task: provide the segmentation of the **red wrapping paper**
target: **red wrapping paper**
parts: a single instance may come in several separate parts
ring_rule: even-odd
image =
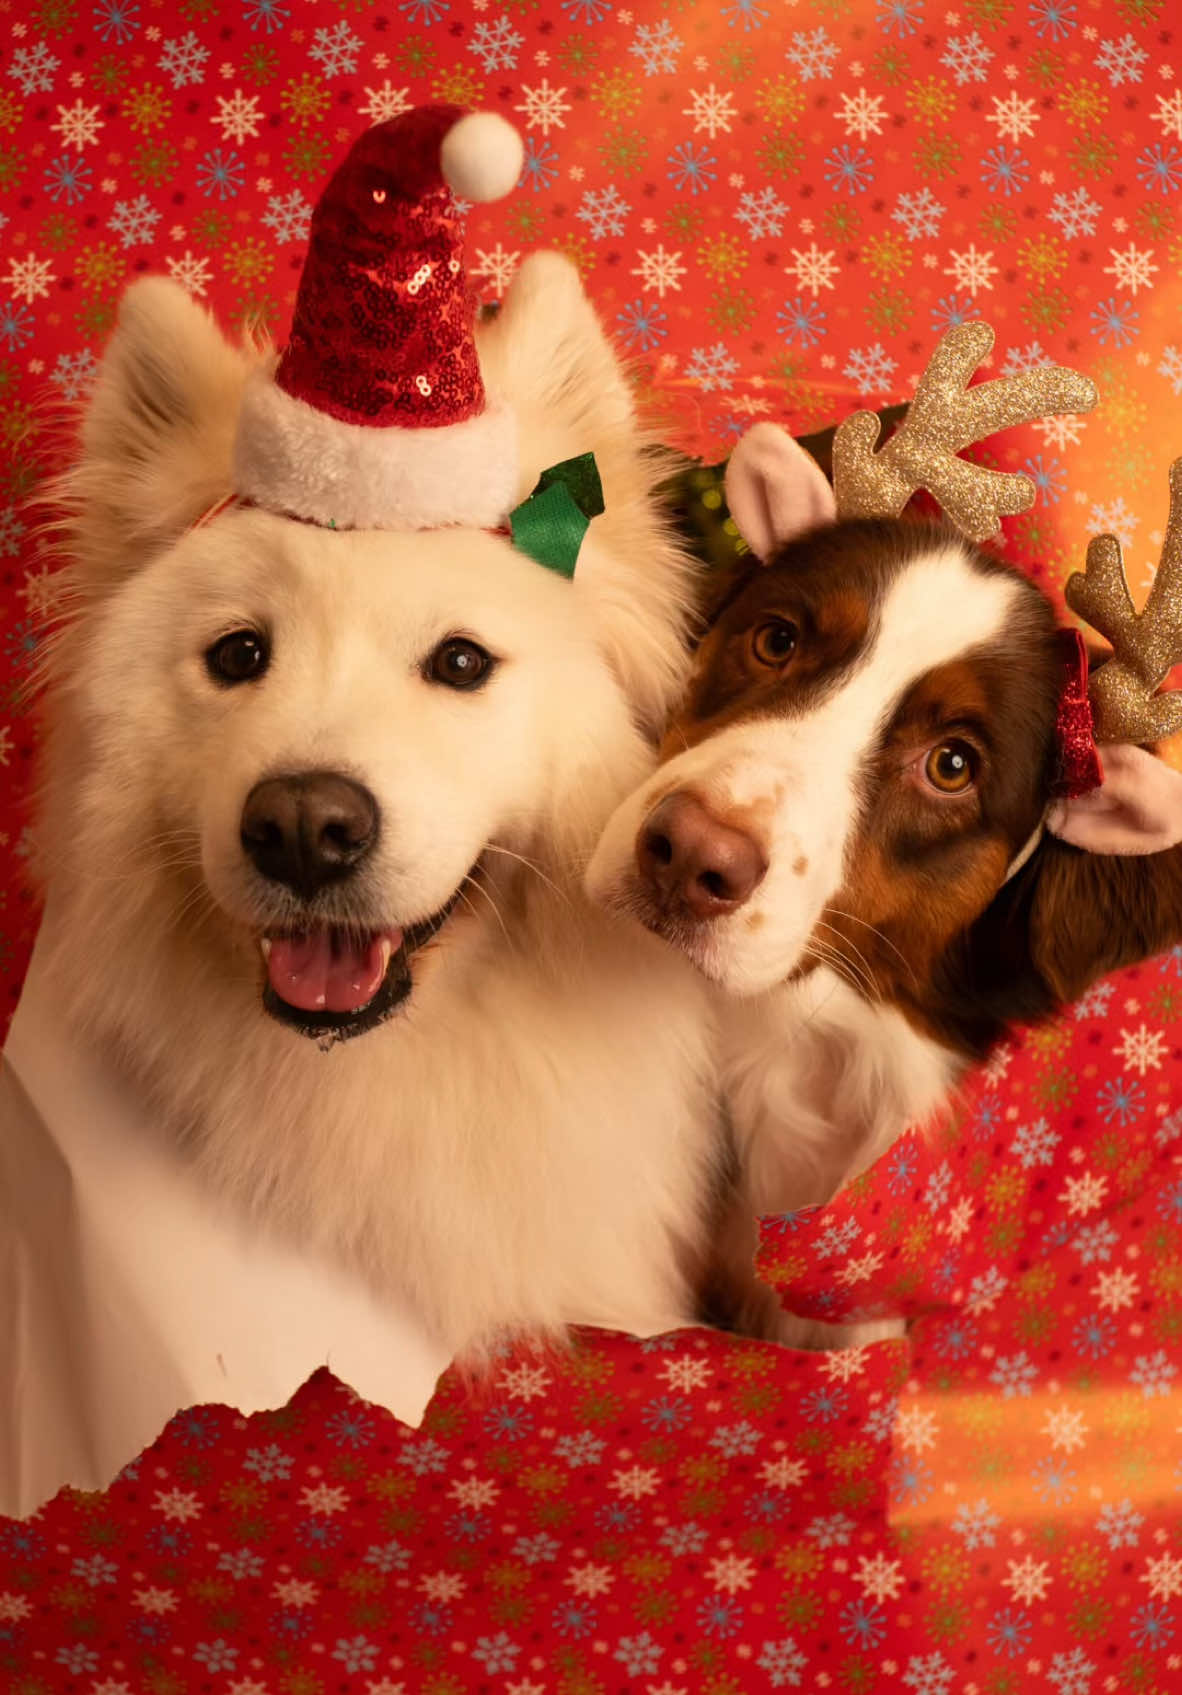
[[[498,1695],[825,1689],[928,1695],[1174,1691],[1182,1682],[1179,1335],[1182,1325],[1182,949],[1096,988],[1052,1025],[1003,1047],[937,1136],[908,1138],[827,1210],[766,1226],[764,1272],[804,1311],[905,1311],[911,1339],[852,1356],[802,1357],[700,1333],[653,1345],[588,1334],[569,1357],[507,1359],[479,1394],[449,1377],[416,1434],[321,1376],[279,1412],[247,1420],[214,1408],[184,1413],[106,1497],[63,1496],[28,1524],[0,1523],[0,1675],[20,1695],[498,1691]],[[813,430],[857,406],[906,399],[941,327],[976,315],[997,328],[996,371],[1050,358],[1088,372],[1102,390],[1096,414],[1012,431],[982,457],[1035,478],[1035,507],[1006,526],[1006,551],[1056,593],[1098,529],[1121,535],[1137,597],[1152,575],[1166,510],[1166,465],[1182,448],[1182,100],[1177,29],[1161,0],[776,1],[402,0],[383,8],[293,0],[39,0],[5,6],[0,68],[0,381],[6,449],[0,503],[0,981],[14,1006],[37,917],[24,872],[32,723],[22,701],[54,585],[24,497],[55,463],[128,277],[166,269],[231,322],[258,321],[280,337],[289,321],[310,205],[352,136],[401,105],[439,98],[494,107],[524,127],[528,166],[521,190],[471,219],[468,256],[477,288],[491,300],[531,246],[557,244],[577,262],[666,437],[714,459],[757,417]]]

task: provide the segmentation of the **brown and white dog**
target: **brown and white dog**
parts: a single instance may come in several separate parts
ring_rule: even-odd
[[[800,1340],[768,1291],[749,1285],[756,1215],[825,1201],[907,1127],[927,1120],[1012,1021],[1039,1019],[1105,972],[1153,953],[1182,935],[1182,854],[1151,851],[1178,839],[1178,777],[1137,747],[1106,749],[1103,789],[1048,809],[1059,761],[1057,729],[1065,651],[1050,602],[1029,581],[946,526],[899,519],[836,521],[832,489],[784,432],[761,424],[737,448],[726,478],[731,512],[753,551],[719,588],[684,702],[667,729],[660,770],[614,813],[587,874],[592,896],[677,945],[719,988],[724,1070],[739,1176],[722,1256],[744,1293],[729,1315],[743,1327]]]

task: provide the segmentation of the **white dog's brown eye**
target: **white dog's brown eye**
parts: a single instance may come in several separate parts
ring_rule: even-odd
[[[799,632],[795,624],[785,619],[771,619],[756,628],[752,638],[752,653],[761,664],[774,667],[782,665],[793,653],[797,644]]]
[[[266,671],[270,658],[270,649],[266,638],[256,630],[245,628],[226,634],[205,651],[205,663],[212,680],[225,685],[234,685],[259,678]]]
[[[958,740],[951,740],[930,749],[924,762],[924,775],[932,787],[945,794],[962,793],[971,786],[976,777],[978,758],[975,750],[968,743]]]
[[[476,643],[465,638],[453,637],[440,644],[427,661],[426,673],[430,679],[454,689],[467,689],[475,686],[487,677],[494,663],[491,655]]]

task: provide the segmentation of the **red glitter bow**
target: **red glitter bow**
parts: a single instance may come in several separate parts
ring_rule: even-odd
[[[1086,646],[1078,629],[1064,629],[1059,633],[1063,650],[1065,678],[1059,704],[1056,727],[1059,756],[1059,767],[1053,791],[1056,798],[1074,799],[1099,787],[1103,780],[1103,769],[1096,743],[1088,686],[1089,666]]]

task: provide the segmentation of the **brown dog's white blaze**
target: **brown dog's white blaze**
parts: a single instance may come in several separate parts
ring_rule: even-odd
[[[1052,608],[1039,589],[944,528],[885,520],[838,524],[792,541],[765,566],[749,563],[716,598],[716,614],[700,645],[685,703],[667,729],[657,802],[635,829],[633,889],[616,903],[683,948],[726,988],[749,990],[743,963],[777,926],[778,908],[796,903],[805,926],[755,987],[771,987],[827,965],[868,1000],[894,1005],[915,1029],[967,1057],[982,1052],[1013,1018],[1039,1014],[1088,976],[1087,964],[1055,930],[1069,930],[1072,893],[1096,882],[1086,857],[1048,837],[1011,883],[1006,874],[1043,817],[1056,771],[1056,721],[1064,662]],[[1127,943],[1099,946],[1104,968],[1182,930],[1182,869],[1131,903]],[[834,826],[813,835],[831,850],[819,884],[810,872],[808,813],[830,809]],[[924,573],[947,602],[902,614],[909,574]],[[850,765],[848,783],[823,792],[827,746]],[[1117,861],[1104,861],[1112,888],[1145,881]],[[793,774],[771,769],[772,743]],[[751,775],[752,759],[770,761],[763,781]],[[860,747],[850,741],[858,714],[865,730]],[[757,875],[734,875],[734,866],[759,868]],[[980,611],[964,610],[977,593]]]

